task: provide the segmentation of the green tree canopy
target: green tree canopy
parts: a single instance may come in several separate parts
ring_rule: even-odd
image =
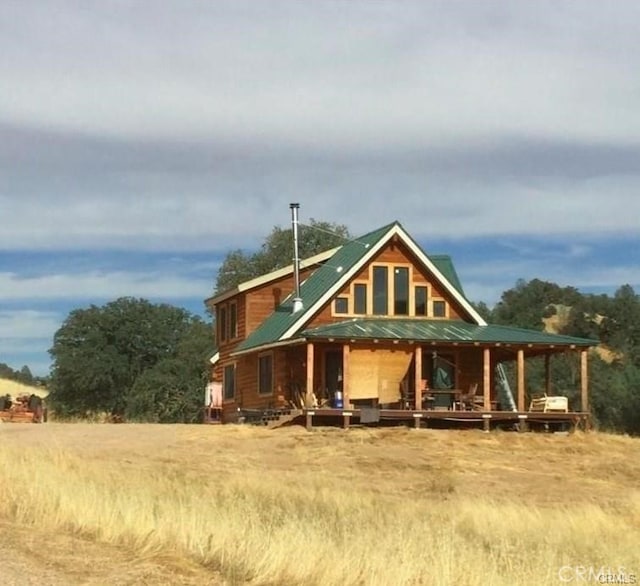
[[[37,377],[33,375],[28,365],[24,365],[20,370],[15,370],[5,363],[0,363],[0,378],[3,378],[20,382],[29,385],[35,385],[44,383],[46,379],[42,377]]]
[[[276,226],[266,238],[259,251],[252,254],[247,254],[241,250],[231,251],[224,260],[218,272],[216,283],[216,292],[220,293],[230,289],[245,281],[284,267],[292,263],[293,255],[293,233],[292,228],[284,229]],[[347,226],[317,220],[311,218],[309,225],[300,224],[298,233],[299,249],[299,257],[303,259],[343,244],[347,240],[351,237]]]
[[[57,410],[69,414],[84,414],[88,412],[108,412],[114,415],[130,414],[141,416],[140,410],[131,407],[138,399],[134,391],[137,380],[153,368],[166,373],[169,369],[158,366],[164,362],[177,361],[187,363],[179,380],[172,382],[189,387],[199,384],[202,389],[207,350],[211,348],[210,329],[202,320],[183,309],[164,304],[153,304],[143,299],[121,298],[100,307],[93,305],[86,309],[77,309],[71,312],[56,334],[50,353],[53,359],[50,399]]]
[[[539,330],[543,328],[542,318],[552,316],[555,312],[555,305],[559,304],[568,306],[572,306],[580,300],[581,296],[577,289],[572,287],[561,287],[557,284],[536,279],[529,281],[519,280],[515,287],[503,293],[500,301],[493,310],[491,318],[494,323]]]
[[[560,322],[560,334],[599,339],[605,350],[601,355],[608,356],[606,362],[594,351],[589,362],[589,383],[592,411],[596,421],[605,429],[640,434],[640,299],[630,285],[621,286],[613,296],[582,294],[572,287],[561,287],[556,284],[535,279],[528,282],[520,280],[513,289],[504,292],[500,301],[487,316],[488,321],[507,325],[539,329],[543,327],[542,318],[554,314],[557,304],[570,308]],[[552,379],[558,390],[574,402],[580,400],[577,392],[579,366],[574,356],[557,356],[551,361]],[[540,358],[527,361],[527,383],[531,392],[542,388],[544,383],[544,364]],[[514,364],[507,364],[506,369],[513,381]],[[486,309],[479,303],[478,307],[486,316]]]

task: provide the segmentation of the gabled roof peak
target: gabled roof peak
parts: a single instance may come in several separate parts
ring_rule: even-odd
[[[288,297],[265,322],[238,346],[237,353],[243,353],[265,345],[290,339],[296,335],[305,323],[350,279],[381,250],[391,237],[397,234],[415,256],[456,300],[477,325],[487,325],[465,297],[451,263],[434,263],[404,229],[398,220],[358,237],[350,240],[335,250],[334,254],[318,267],[307,280],[301,284],[300,292],[303,303],[303,310],[295,313],[291,312],[292,296]]]

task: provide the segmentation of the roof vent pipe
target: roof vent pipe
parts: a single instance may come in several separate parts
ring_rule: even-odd
[[[291,203],[290,206],[292,217],[292,227],[293,235],[294,255],[293,262],[294,274],[295,294],[293,301],[292,313],[297,313],[303,309],[303,304],[300,293],[299,254],[298,227],[298,211],[300,206],[299,203]]]

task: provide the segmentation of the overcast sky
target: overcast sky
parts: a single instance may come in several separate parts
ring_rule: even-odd
[[[519,279],[541,278],[590,292],[612,293],[622,284],[640,285],[640,3],[625,1],[323,1],[43,1],[3,0],[0,4],[0,361],[46,375],[53,334],[70,310],[128,295],[170,302],[201,314],[221,260],[231,248],[255,249],[274,226],[289,224],[289,201],[301,202],[301,222],[313,218],[346,224],[356,236],[398,219],[428,252],[452,254],[469,299],[492,304]]]

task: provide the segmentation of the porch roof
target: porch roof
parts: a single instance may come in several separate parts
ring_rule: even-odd
[[[399,340],[422,342],[445,342],[524,345],[565,346],[575,346],[588,347],[598,345],[597,340],[554,334],[533,330],[497,325],[481,325],[460,321],[407,318],[356,318],[305,330],[300,335],[308,339],[349,339],[366,340],[370,339]]]

